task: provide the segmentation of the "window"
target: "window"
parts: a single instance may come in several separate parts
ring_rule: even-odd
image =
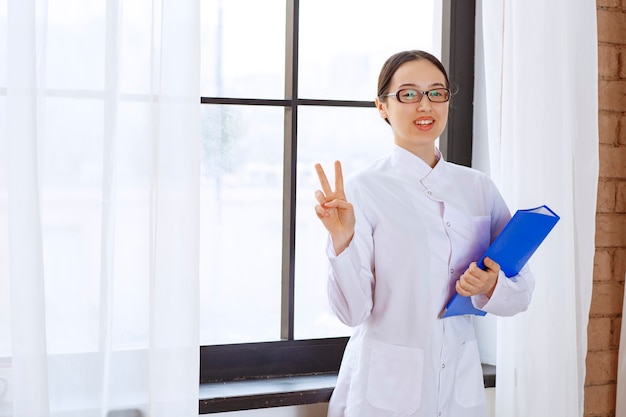
[[[471,159],[474,15],[475,2],[401,0],[385,3],[357,0],[334,1],[330,0],[202,0],[202,64],[203,164],[201,255],[201,375],[209,366],[206,359],[212,351],[221,355],[228,351],[241,357],[247,349],[233,346],[249,346],[256,352],[284,341],[286,346],[303,346],[299,341],[311,340],[314,347],[323,338],[342,346],[351,332],[330,313],[326,297],[326,232],[314,214],[314,191],[319,187],[313,165],[320,161],[328,170],[335,159],[341,160],[347,174],[387,153],[392,139],[388,126],[379,118],[373,103],[379,69],[390,54],[405,49],[425,49],[440,57],[447,66],[452,82],[461,86],[451,109],[448,127],[439,145],[448,160],[469,166]],[[238,378],[256,374],[252,358],[239,368]]]
[[[313,214],[314,192],[318,185],[313,166],[318,161],[329,167],[334,159],[341,159],[347,174],[389,151],[391,137],[388,126],[378,117],[373,104],[378,74],[384,60],[393,53],[405,49],[426,49],[441,57],[442,7],[439,1],[398,0],[381,7],[379,2],[347,1],[247,0],[202,0],[202,77],[203,151],[201,301],[201,341],[203,345],[347,336],[350,331],[338,322],[328,309],[325,292],[326,261],[324,252],[326,233]],[[410,15],[410,24],[401,22]]]

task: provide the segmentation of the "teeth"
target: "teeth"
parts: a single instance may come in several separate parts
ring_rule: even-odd
[[[420,125],[428,125],[433,123],[435,121],[431,120],[419,120],[415,122],[415,124]]]

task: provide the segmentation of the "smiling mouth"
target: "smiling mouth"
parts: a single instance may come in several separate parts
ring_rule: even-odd
[[[415,124],[419,126],[423,126],[430,125],[434,123],[434,120],[430,119],[431,120],[419,120],[415,121]]]

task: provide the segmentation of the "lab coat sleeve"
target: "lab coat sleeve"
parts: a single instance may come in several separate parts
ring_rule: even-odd
[[[527,265],[522,268],[518,275],[511,277],[506,277],[504,273],[500,271],[495,289],[490,299],[482,294],[472,296],[472,302],[475,307],[493,315],[502,316],[511,316],[526,310],[530,303],[535,284],[534,277]]]
[[[328,239],[327,254],[330,264],[327,288],[330,307],[341,322],[349,326],[357,326],[364,322],[369,316],[373,307],[373,295],[374,279],[372,227],[360,209],[361,205],[357,198],[352,200],[355,211],[356,223],[354,236],[347,249],[337,256],[334,251],[331,239]]]

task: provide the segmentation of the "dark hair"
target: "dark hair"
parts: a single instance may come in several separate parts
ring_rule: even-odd
[[[410,50],[397,53],[388,58],[381,69],[378,80],[378,95],[379,99],[384,100],[383,96],[387,94],[392,77],[401,65],[407,62],[424,59],[429,61],[435,65],[444,75],[446,83],[446,88],[449,88],[449,82],[447,73],[445,68],[438,58],[427,52],[419,50]]]

